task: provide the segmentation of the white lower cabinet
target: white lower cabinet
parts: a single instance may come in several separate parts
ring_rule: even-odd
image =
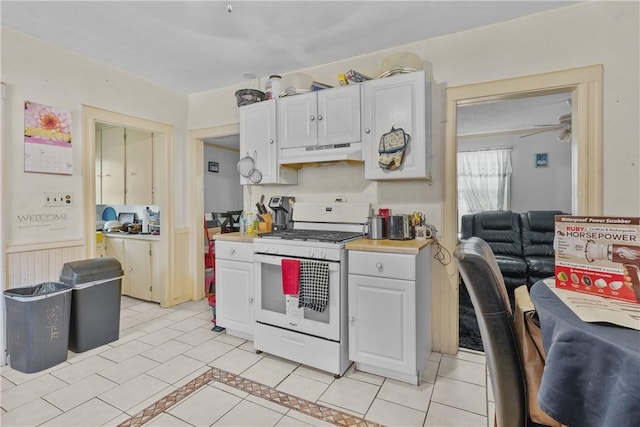
[[[216,267],[215,271],[216,277],[216,325],[226,328],[228,334],[252,340],[255,327],[253,297],[253,243],[223,241],[216,240]]]
[[[158,267],[158,254],[160,242],[141,239],[129,238],[122,238],[106,237],[106,256],[114,257],[121,263],[124,274],[122,285],[122,294],[136,298],[148,301],[160,302],[161,296],[162,273]],[[153,253],[157,253],[154,259]]]
[[[384,376],[417,385],[427,362],[430,352],[430,247],[425,247],[416,254],[403,254],[357,251],[349,251],[348,299],[349,347],[349,359],[355,362],[358,370]]]

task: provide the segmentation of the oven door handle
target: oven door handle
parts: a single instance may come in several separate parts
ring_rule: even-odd
[[[276,265],[280,266],[283,259],[298,259],[300,258],[281,256],[275,256],[259,254],[254,254],[254,263],[258,263]],[[329,271],[339,271],[339,267],[340,263],[335,261],[314,260],[313,262],[320,262],[327,263],[329,267]],[[305,261],[304,259],[301,259],[301,263]]]

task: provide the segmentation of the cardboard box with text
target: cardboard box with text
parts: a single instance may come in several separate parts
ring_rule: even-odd
[[[555,278],[557,287],[633,302],[640,303],[640,218],[630,217],[606,217],[557,215],[555,219]]]

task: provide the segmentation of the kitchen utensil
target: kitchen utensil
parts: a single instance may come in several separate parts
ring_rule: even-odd
[[[247,154],[238,161],[237,166],[237,170],[240,175],[245,178],[248,178],[255,167],[255,163],[254,158],[250,156],[247,151]]]
[[[114,232],[121,231],[122,229],[122,224],[117,220],[109,220],[111,221],[106,221],[103,227],[103,230],[107,232]]]
[[[369,239],[376,240],[386,239],[388,235],[387,232],[387,218],[381,217],[375,216],[377,217],[369,217],[367,224],[367,236]]]
[[[253,169],[248,177],[249,181],[254,184],[257,184],[261,182],[262,180],[262,173],[257,169]]]
[[[382,169],[393,170],[398,169],[401,165],[404,157],[406,146],[410,140],[410,136],[404,132],[404,130],[400,128],[397,129],[392,126],[391,130],[383,135],[380,140],[378,149],[379,155],[378,163]]]
[[[261,91],[254,89],[241,89],[237,91],[236,90],[235,95],[237,99],[237,103],[238,107],[251,104],[265,100],[265,93]]]

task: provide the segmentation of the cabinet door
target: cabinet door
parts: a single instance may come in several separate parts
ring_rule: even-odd
[[[253,335],[254,330],[253,299],[253,262],[240,262],[221,259],[216,259],[216,283],[215,287],[216,299],[216,324],[229,329]]]
[[[132,204],[147,205],[152,204],[152,161],[153,157],[152,146],[152,133],[145,131],[127,128],[125,132],[125,183],[126,187],[125,204]]]
[[[125,263],[124,268],[127,279],[127,291],[126,295],[137,298],[149,301],[152,299],[151,280],[151,263],[150,244],[148,241],[124,239],[124,247]]]
[[[96,204],[102,204],[102,134],[101,130],[97,129],[95,131],[95,171],[96,175],[95,184],[95,190]]]
[[[318,137],[318,145],[338,144],[356,142],[361,141],[360,99],[360,85],[352,85],[343,87],[323,90],[317,92],[318,111],[317,115]]]
[[[349,337],[349,360],[408,374],[416,374],[415,301],[415,282],[350,274],[348,281]]]
[[[124,128],[115,126],[102,129],[101,159],[102,197],[101,204],[113,204],[120,205],[124,204],[125,184],[125,174],[124,170],[125,160],[125,149]]]
[[[119,238],[109,237],[105,237],[105,255],[108,257],[112,257],[118,260],[124,272],[124,275],[122,279],[122,283],[121,292],[123,295],[127,295],[128,277],[127,273],[125,269],[124,256],[124,248],[123,239]]]
[[[240,107],[239,112],[240,134],[240,158],[247,155],[253,157],[257,168],[262,174],[262,179],[261,184],[277,183],[278,179],[278,170],[276,144],[276,100],[269,100]],[[245,178],[241,177],[241,184],[247,184],[250,182]]]
[[[315,92],[280,98],[277,105],[278,117],[278,140],[280,148],[293,148],[317,145],[318,121],[317,97]]]
[[[365,163],[365,179],[396,179],[427,178],[427,147],[430,142],[430,136],[426,131],[426,123],[430,122],[426,113],[426,85],[424,72],[420,71],[386,78],[368,81],[362,84],[363,96],[363,155]],[[410,137],[402,164],[398,170],[388,170],[380,168],[378,161],[378,151],[380,138],[393,128],[402,128]]]
[[[162,299],[162,292],[165,281],[164,280],[167,274],[166,270],[164,268],[164,264],[160,255],[160,241],[150,241],[151,255],[151,282],[150,280],[151,288],[151,301],[160,303]]]

